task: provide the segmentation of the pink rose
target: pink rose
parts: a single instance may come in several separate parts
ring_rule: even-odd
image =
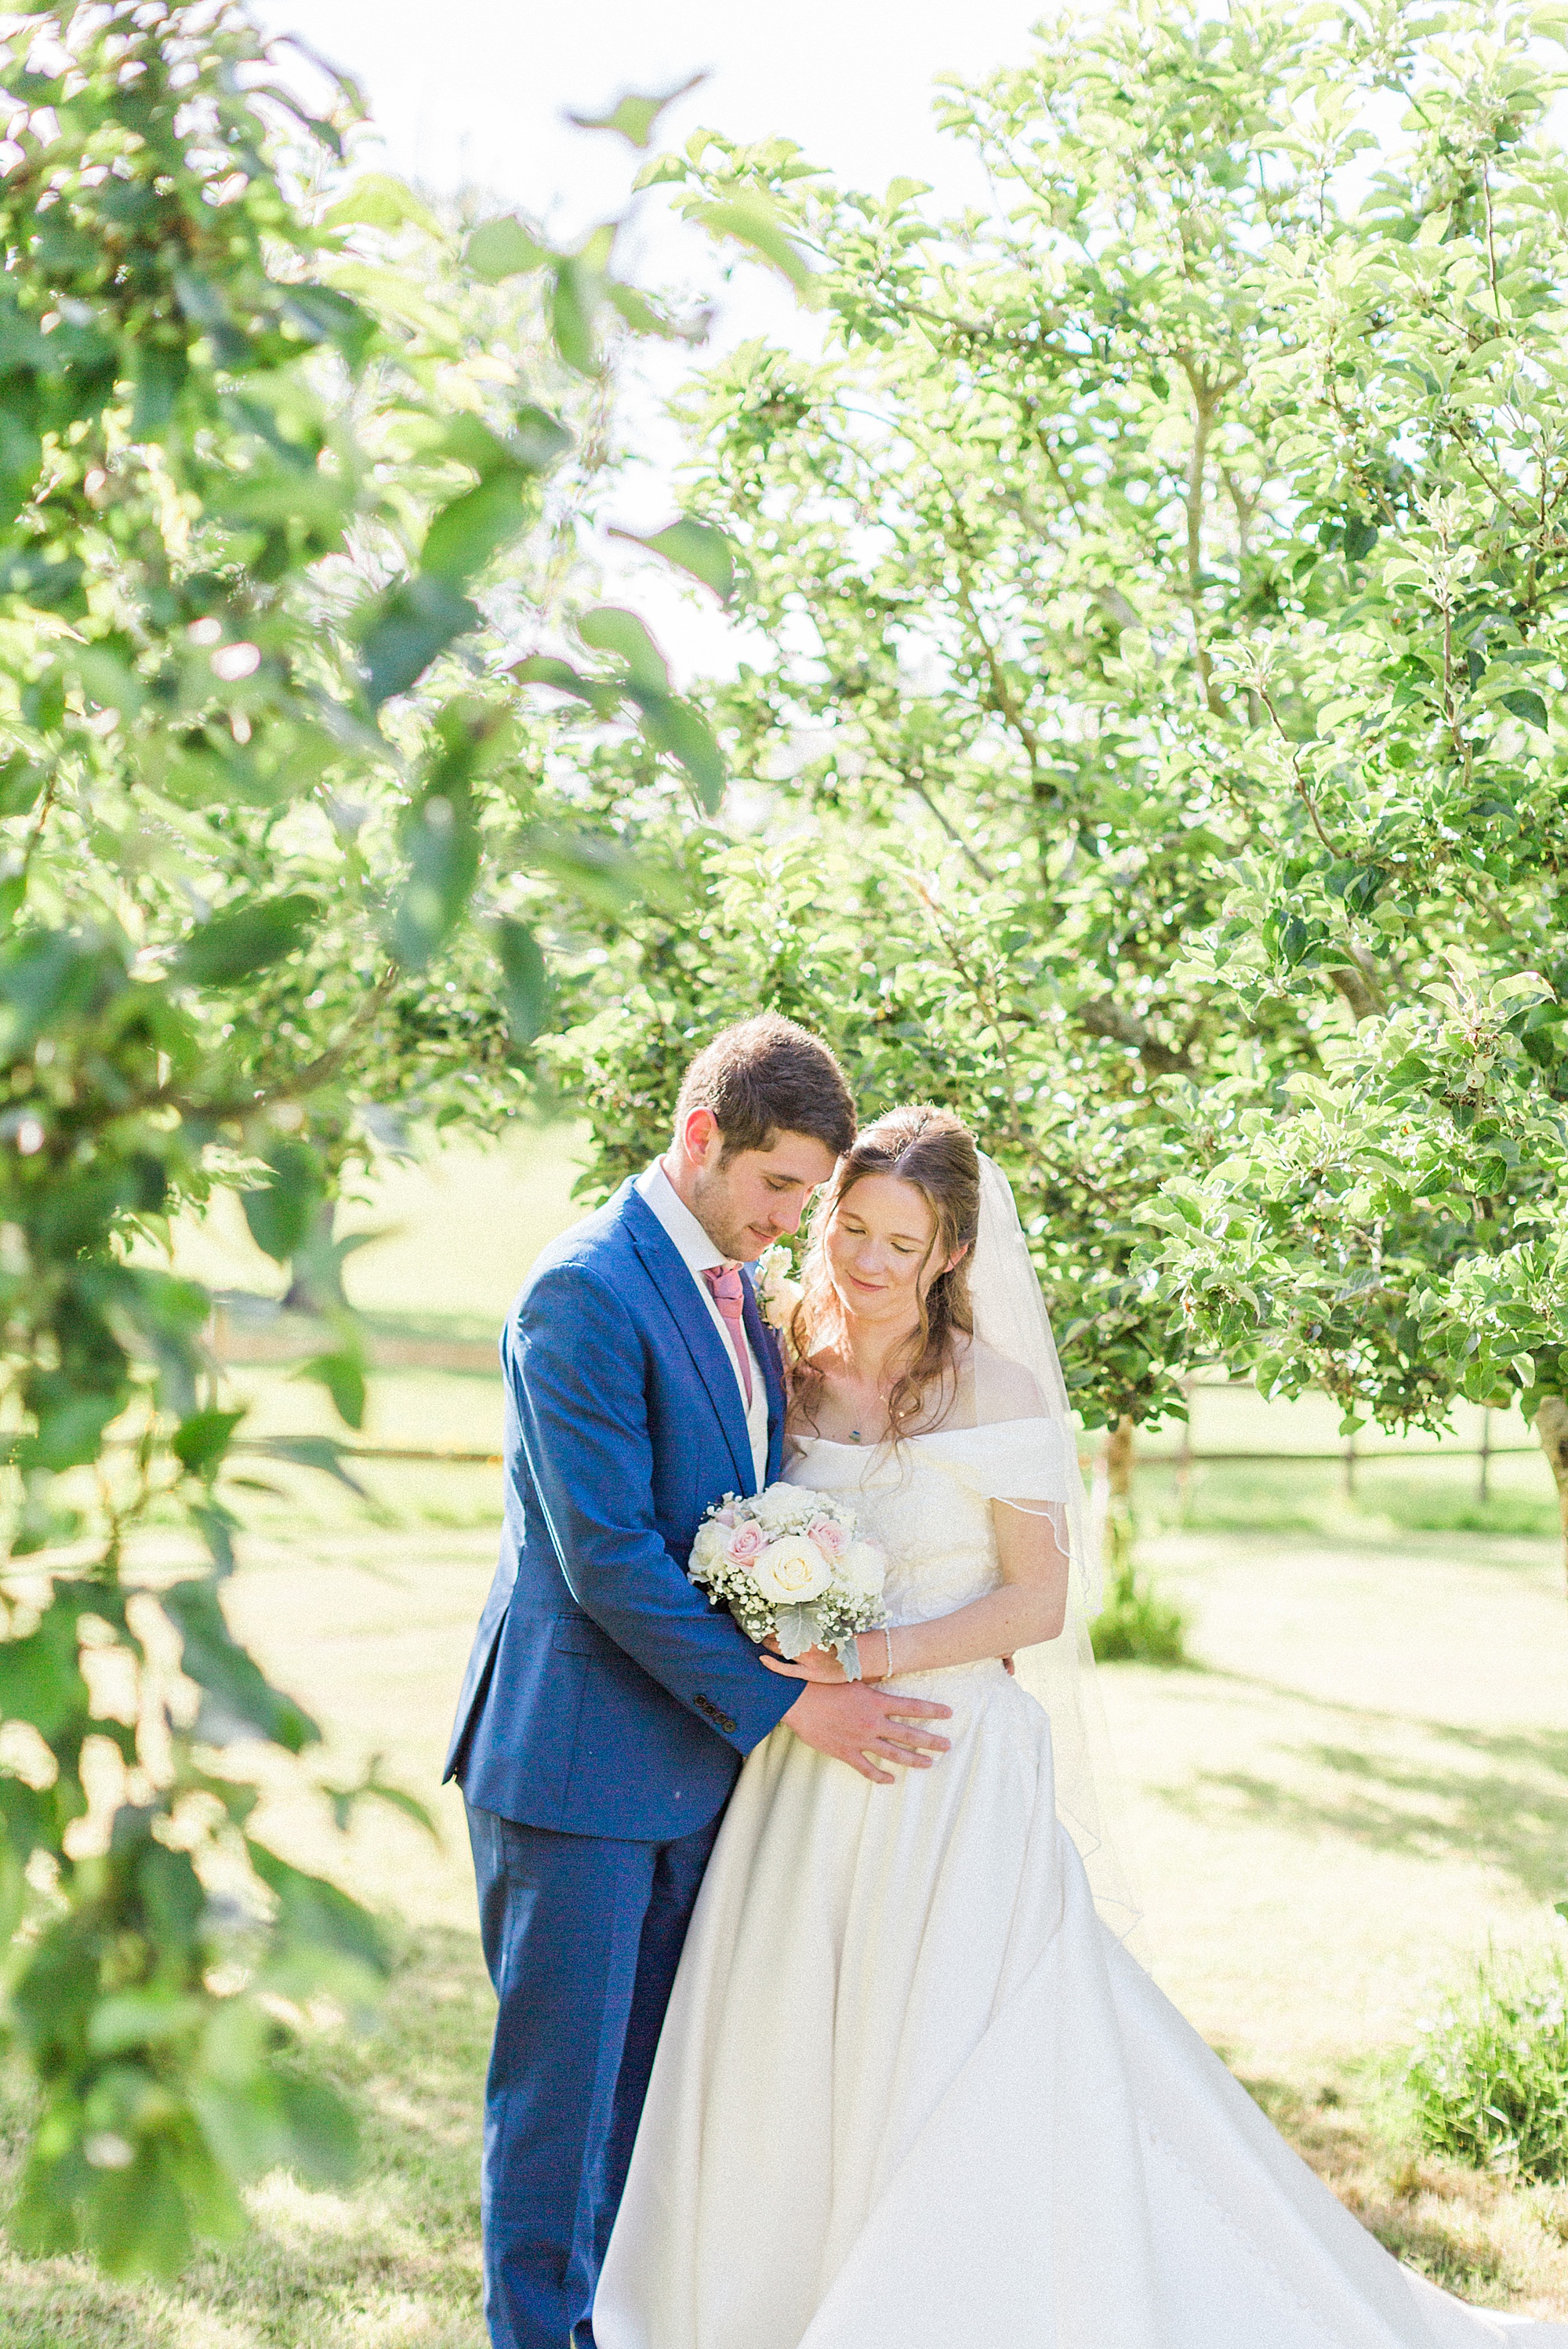
[[[807,1528],[807,1537],[830,1560],[841,1557],[849,1544],[849,1535],[837,1521],[824,1516],[819,1516],[810,1522]]]
[[[754,1521],[744,1521],[735,1526],[726,1546],[726,1554],[730,1563],[737,1566],[748,1564],[755,1558],[767,1545],[768,1537],[761,1526]]]
[[[730,1505],[713,1513],[713,1521],[727,1527],[732,1527],[736,1522],[736,1512],[734,1506]]]

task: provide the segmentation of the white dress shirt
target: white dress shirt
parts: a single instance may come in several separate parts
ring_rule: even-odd
[[[676,1192],[660,1161],[655,1161],[636,1180],[634,1187],[681,1255],[708,1314],[722,1339],[726,1358],[731,1366],[745,1413],[757,1489],[760,1491],[767,1482],[768,1444],[768,1394],[765,1375],[742,1323],[739,1333],[751,1370],[751,1400],[747,1405],[738,1364],[727,1324],[703,1271],[733,1263],[719,1252],[704,1228]]]

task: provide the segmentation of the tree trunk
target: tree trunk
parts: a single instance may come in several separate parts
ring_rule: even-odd
[[[1107,1502],[1104,1531],[1106,1587],[1109,1594],[1131,1597],[1134,1538],[1133,1494],[1135,1423],[1125,1416],[1107,1429],[1103,1451],[1103,1471],[1106,1478]]]
[[[1539,1406],[1534,1419],[1538,1436],[1553,1475],[1557,1492],[1563,1538],[1565,1574],[1568,1574],[1568,1402],[1558,1396],[1547,1396]]]

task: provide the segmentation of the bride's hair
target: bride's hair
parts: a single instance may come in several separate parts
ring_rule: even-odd
[[[955,1114],[928,1103],[891,1109],[864,1130],[841,1159],[831,1183],[820,1194],[812,1214],[802,1296],[792,1319],[789,1337],[796,1358],[791,1398],[810,1424],[824,1379],[810,1357],[842,1330],[844,1313],[829,1273],[824,1239],[834,1215],[859,1182],[871,1175],[892,1175],[915,1186],[931,1210],[935,1228],[926,1259],[944,1260],[962,1248],[959,1260],[932,1280],[920,1302],[920,1318],[889,1397],[889,1437],[892,1442],[941,1423],[957,1392],[960,1342],[974,1336],[968,1278],[980,1207],[980,1164],[974,1138]]]

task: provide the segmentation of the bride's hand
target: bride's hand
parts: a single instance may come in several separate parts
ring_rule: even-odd
[[[766,1668],[780,1675],[804,1681],[844,1684],[848,1677],[836,1653],[831,1650],[816,1647],[806,1650],[793,1661],[785,1660],[779,1652],[774,1637],[770,1634],[763,1644],[761,1661]]]

